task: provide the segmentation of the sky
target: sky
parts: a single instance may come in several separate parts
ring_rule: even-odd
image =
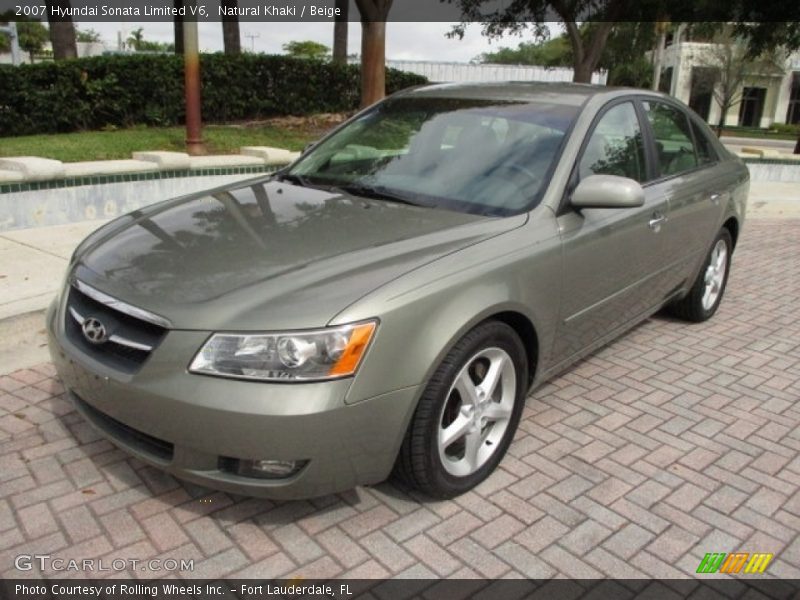
[[[493,51],[502,46],[516,46],[523,38],[516,36],[507,36],[501,40],[490,42],[480,34],[480,26],[476,24],[469,25],[463,39],[445,37],[455,23],[436,22],[393,22],[387,24],[387,60],[423,60],[468,62],[483,53]],[[282,45],[290,41],[313,40],[332,47],[333,25],[323,22],[287,23],[242,22],[240,26],[242,46],[244,50],[276,54],[283,53]],[[99,32],[105,42],[115,45],[120,31],[124,40],[135,28],[143,27],[144,40],[168,42],[173,42],[172,22],[156,22],[141,23],[129,22],[108,22],[76,23],[79,29],[93,29]],[[219,51],[223,49],[221,26],[219,22],[200,22],[199,27],[200,46],[203,51]],[[348,54],[360,53],[360,23],[350,22],[348,34]]]

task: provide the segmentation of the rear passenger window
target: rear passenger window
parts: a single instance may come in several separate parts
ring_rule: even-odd
[[[660,173],[663,176],[675,175],[696,168],[698,164],[688,118],[684,113],[672,106],[658,102],[648,101],[643,102],[648,120],[653,130]]]
[[[717,156],[706,133],[696,124],[693,121],[692,126],[692,130],[694,134],[698,159],[699,163],[702,165],[716,162]]]
[[[579,164],[579,175],[582,179],[591,175],[601,174],[622,176],[641,182],[645,181],[645,168],[644,149],[641,132],[635,108],[631,102],[625,102],[610,108],[598,121],[588,140]]]

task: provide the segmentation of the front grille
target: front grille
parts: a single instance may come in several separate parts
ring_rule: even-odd
[[[166,334],[167,329],[132,316],[110,307],[90,297],[74,287],[70,287],[64,318],[66,335],[70,341],[88,355],[102,363],[117,370],[130,374],[137,373],[153,351],[161,342]],[[85,336],[82,328],[85,320],[95,318],[104,325],[106,332],[106,340],[101,343],[92,343]]]
[[[152,436],[120,422],[90,405],[72,391],[71,395],[79,411],[96,427],[110,436],[140,452],[168,462],[172,460],[174,452],[174,445],[162,439]]]

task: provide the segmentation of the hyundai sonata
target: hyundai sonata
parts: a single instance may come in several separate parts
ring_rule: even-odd
[[[309,497],[379,482],[393,473],[430,496],[451,497],[474,487],[498,466],[511,442],[529,390],[664,307],[692,322],[711,318],[720,304],[745,210],[749,173],[694,113],[670,97],[651,92],[566,84],[511,83],[431,86],[404,91],[360,113],[307,150],[294,164],[276,174],[152,205],[112,221],[89,236],[74,252],[64,286],[47,317],[53,361],[79,412],[109,439],[141,460],[199,484],[243,494],[279,498]]]

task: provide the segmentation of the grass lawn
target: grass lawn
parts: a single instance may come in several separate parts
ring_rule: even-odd
[[[129,159],[133,151],[152,150],[184,151],[185,128],[180,127],[152,128],[137,127],[128,129],[0,138],[0,156],[39,156],[68,162],[117,159]],[[241,125],[207,125],[203,131],[209,154],[223,154],[238,153],[239,147],[249,145],[272,146],[297,151],[321,135],[318,127],[290,126],[272,123]]]
[[[727,127],[723,129],[723,136],[728,136],[746,138],[761,139],[784,140],[797,140],[797,134],[785,132],[777,132],[773,130],[768,130],[756,128],[741,128]],[[712,129],[716,129],[712,125]]]
[[[69,162],[97,160],[128,159],[134,151],[151,150],[185,151],[185,131],[183,127],[135,127],[128,129],[0,138],[0,156],[38,156]],[[301,150],[310,142],[320,138],[323,134],[346,118],[346,114],[322,114],[306,117],[281,117],[258,122],[226,125],[205,125],[204,136],[209,154],[225,154],[238,153],[240,147],[249,145],[272,146],[296,151]],[[762,139],[778,139],[795,140],[797,135],[747,128],[725,128],[724,135]]]

